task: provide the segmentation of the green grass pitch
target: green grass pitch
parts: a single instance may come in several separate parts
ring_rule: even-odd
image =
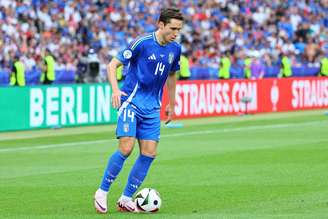
[[[111,188],[109,199],[109,214],[103,215],[97,214],[93,207],[93,195],[99,184],[109,155],[117,148],[114,132],[115,126],[103,126],[0,133],[0,219],[24,218],[39,219],[62,218],[68,219],[83,218],[89,219],[104,218],[187,218],[249,218],[253,219],[272,218],[328,218],[328,119],[323,110],[286,113],[263,114],[244,116],[221,117],[183,120],[184,128],[178,129],[162,128],[158,154],[142,187],[153,187],[161,193],[163,203],[159,212],[154,214],[132,214],[116,212],[115,204],[125,185],[128,173],[139,150],[137,146],[125,165],[123,170]]]

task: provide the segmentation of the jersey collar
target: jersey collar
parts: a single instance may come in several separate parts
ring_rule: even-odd
[[[164,47],[168,45],[168,43],[164,45],[161,45],[158,40],[154,31],[152,34],[153,35],[153,39],[159,46]]]

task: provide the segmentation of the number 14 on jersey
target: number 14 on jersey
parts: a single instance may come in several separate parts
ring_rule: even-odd
[[[162,75],[164,71],[165,67],[165,66],[162,62],[158,62],[156,67],[155,74],[156,76],[158,73],[159,71],[161,76]]]

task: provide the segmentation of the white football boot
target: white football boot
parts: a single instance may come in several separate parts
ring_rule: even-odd
[[[132,198],[122,195],[117,202],[117,207],[118,211],[124,212],[128,212],[137,213],[139,212],[135,203],[132,199]]]
[[[104,214],[107,213],[107,192],[104,191],[100,189],[98,189],[95,194],[94,197],[94,206],[97,212],[100,213]]]

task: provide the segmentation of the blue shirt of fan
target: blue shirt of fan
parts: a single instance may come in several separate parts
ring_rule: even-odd
[[[139,38],[138,38],[125,49],[120,52],[116,57],[121,62],[127,67],[127,73],[121,90],[127,94],[127,96],[122,95],[121,99],[122,103],[127,102],[133,106],[141,115],[148,118],[152,118],[158,116],[160,111],[163,88],[167,79],[169,74],[173,73],[180,70],[180,63],[181,47],[177,42],[172,42],[164,45],[160,45],[157,40],[154,32]]]

